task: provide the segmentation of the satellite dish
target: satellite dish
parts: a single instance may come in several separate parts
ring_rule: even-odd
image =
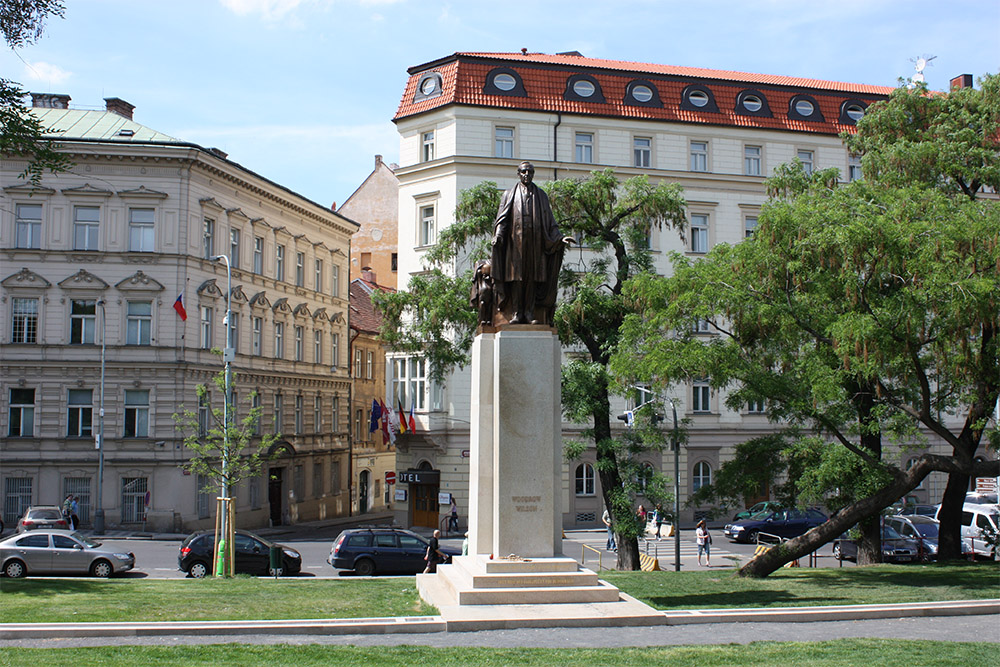
[[[916,72],[920,73],[924,70],[927,64],[927,60],[922,57],[916,60],[915,64],[915,68]]]
[[[918,82],[924,82],[925,78],[923,74],[922,73],[918,71],[918,72],[914,74],[911,78],[913,81]]]

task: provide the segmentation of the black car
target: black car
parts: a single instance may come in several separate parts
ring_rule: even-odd
[[[282,575],[295,575],[301,571],[301,556],[299,552],[289,547],[273,543],[261,537],[243,530],[236,530],[234,540],[234,573],[263,576],[272,574],[270,567],[270,550],[273,545],[282,548]],[[214,531],[208,530],[194,533],[186,538],[181,544],[178,556],[178,568],[192,577],[201,578],[211,573],[215,541]]]
[[[888,525],[883,525],[881,545],[882,551],[882,561],[888,563],[897,563],[910,562],[918,559],[920,554],[920,546],[917,540],[906,538],[902,536],[894,529]],[[849,533],[845,533],[833,541],[833,556],[839,560],[857,560],[858,548],[858,542],[850,537]]]
[[[414,574],[424,571],[426,564],[424,559],[428,546],[428,540],[406,529],[386,528],[349,529],[342,532],[334,542],[327,560],[334,568],[355,571],[358,575],[369,576],[377,573]],[[460,555],[461,551],[450,547],[441,546],[439,550],[449,556]]]
[[[785,509],[772,512],[761,512],[749,518],[740,520],[725,526],[724,533],[730,540],[737,542],[756,542],[759,535],[780,538],[791,538],[799,536],[811,529],[827,521],[827,516],[815,509]]]

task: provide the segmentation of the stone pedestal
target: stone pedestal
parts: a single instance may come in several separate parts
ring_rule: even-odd
[[[552,330],[546,327],[518,327],[478,335],[473,347],[470,479],[470,553],[493,554],[497,557],[515,554],[522,557],[549,558],[561,554],[561,509],[559,503],[561,460],[560,381],[560,346]]]

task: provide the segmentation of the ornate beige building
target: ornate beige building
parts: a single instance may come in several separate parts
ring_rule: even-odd
[[[236,415],[246,415],[251,399],[264,410],[259,430],[281,434],[262,475],[235,488],[238,525],[259,526],[349,514],[349,397],[348,336],[349,240],[357,224],[228,159],[224,153],[170,137],[132,121],[132,105],[113,97],[103,112],[70,109],[68,95],[33,95],[33,112],[74,162],[70,172],[44,176],[38,188],[19,178],[27,162],[6,156],[0,164],[0,354],[0,442],[4,521],[14,522],[27,504],[57,503],[69,492],[80,496],[83,523],[90,524],[99,505],[105,511],[107,527],[188,530],[212,525],[216,492],[202,490],[208,482],[181,469],[189,455],[172,415],[185,409],[201,410],[194,387],[210,381],[224,365],[218,351],[226,347],[227,273],[223,255],[230,263]],[[100,480],[96,438],[103,431],[104,471]],[[221,392],[211,390],[210,405],[221,406]],[[187,320],[179,315],[181,294]]]

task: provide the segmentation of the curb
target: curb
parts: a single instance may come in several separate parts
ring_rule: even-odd
[[[96,637],[129,637],[179,635],[255,635],[264,634],[319,635],[429,633],[461,631],[458,627],[452,629],[442,616],[388,617],[386,618],[165,622],[125,623],[0,623],[0,640]],[[895,618],[978,615],[1000,615],[1000,599],[842,606],[670,611],[663,612],[666,625],[755,622],[759,623],[837,621]],[[553,616],[548,618],[544,627],[573,627],[581,624],[568,619],[564,626],[559,622],[557,605],[552,605]]]

